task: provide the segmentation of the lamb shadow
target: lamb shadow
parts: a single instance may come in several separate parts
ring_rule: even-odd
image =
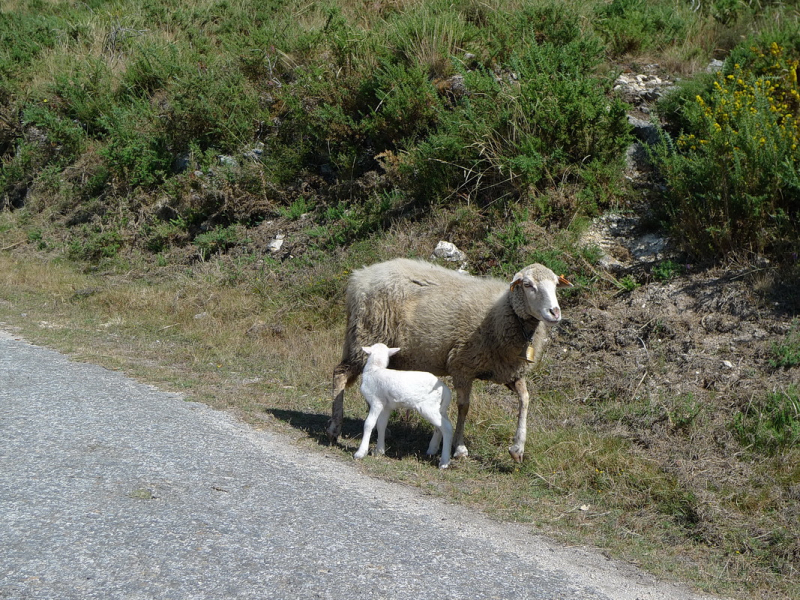
[[[414,456],[423,461],[434,459],[425,455],[434,429],[417,422],[403,420],[403,416],[395,416],[388,424],[386,432],[386,456],[397,460],[410,456]],[[371,438],[371,450],[375,446],[377,439],[377,432],[373,431]],[[435,462],[438,464],[438,454]],[[363,421],[361,427],[363,435]]]

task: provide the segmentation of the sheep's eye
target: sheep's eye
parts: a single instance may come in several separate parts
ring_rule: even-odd
[[[523,283],[524,287],[529,288],[533,288],[534,286],[532,282],[525,280]]]

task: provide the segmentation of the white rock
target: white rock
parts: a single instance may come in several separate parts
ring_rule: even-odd
[[[434,250],[431,258],[440,258],[450,262],[461,262],[466,261],[467,258],[465,253],[459,249],[452,243],[445,241],[440,241]]]
[[[277,234],[276,237],[267,244],[267,249],[273,253],[277,253],[281,248],[284,242],[284,234]]]

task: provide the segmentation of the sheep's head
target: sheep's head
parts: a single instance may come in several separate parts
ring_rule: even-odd
[[[389,364],[389,358],[398,352],[399,352],[400,348],[390,348],[382,343],[376,343],[371,346],[363,347],[361,348],[369,357],[368,362],[379,368],[386,368]]]
[[[557,275],[546,267],[538,263],[527,266],[515,275],[511,284],[511,290],[512,306],[517,314],[521,317],[531,316],[548,324],[558,323],[561,319],[561,313],[556,294],[556,289],[560,287],[572,287],[571,283],[562,276]]]

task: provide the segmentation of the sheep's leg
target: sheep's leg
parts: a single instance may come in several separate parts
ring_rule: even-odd
[[[334,369],[333,384],[333,390],[332,415],[327,427],[327,434],[331,443],[335,443],[341,433],[342,426],[344,415],[344,393],[345,389],[357,376],[349,364],[345,363],[341,363]]]
[[[522,462],[526,440],[527,428],[527,415],[529,403],[529,396],[525,379],[521,378],[507,385],[511,390],[516,392],[519,398],[518,424],[516,434],[514,438],[513,445],[509,448],[509,452],[512,458],[518,463]]]
[[[391,411],[387,406],[380,413],[377,418],[378,437],[376,450],[378,454],[382,455],[385,454],[385,438],[386,430]]]
[[[468,456],[468,451],[464,442],[464,426],[469,408],[472,383],[473,382],[469,381],[464,383],[455,383],[457,396],[458,414],[457,422],[454,435],[454,443],[455,449],[452,455],[455,458],[460,458]]]
[[[354,455],[354,458],[361,459],[367,455],[369,448],[369,444],[373,428],[375,427],[381,413],[381,408],[376,405],[375,407],[371,407],[370,411],[365,420],[362,440],[359,448]],[[380,428],[379,430],[379,440],[380,438]]]

